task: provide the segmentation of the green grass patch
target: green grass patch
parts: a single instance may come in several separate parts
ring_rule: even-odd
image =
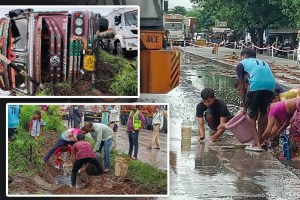
[[[154,194],[167,194],[167,172],[164,171],[156,168],[149,164],[136,160],[131,160],[129,164],[128,172],[128,176],[143,189],[149,191],[149,193]],[[111,168],[115,169],[115,161],[116,157],[126,157],[129,155],[120,152],[118,151],[112,150],[111,153]]]
[[[101,62],[105,63],[110,66],[114,68],[114,72],[113,76],[112,81],[109,88],[110,92],[118,96],[133,96],[137,95],[138,91],[138,80],[137,65],[138,67],[137,59],[131,60],[129,60],[125,58],[113,55],[110,54],[104,51],[100,51],[99,53],[99,57],[97,59],[101,60]]]

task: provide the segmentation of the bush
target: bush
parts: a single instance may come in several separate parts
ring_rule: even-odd
[[[43,161],[42,146],[43,136],[40,136],[38,141],[35,140],[31,137],[30,136],[28,131],[24,129],[25,128],[21,126],[17,129],[16,140],[8,144],[8,170],[11,172],[26,172],[30,174],[41,170],[43,166]]]
[[[34,140],[30,135],[29,130],[29,123],[32,116],[35,110],[40,110],[40,106],[36,106],[22,105],[21,108],[20,121],[20,125],[17,130],[16,139],[8,145],[8,168],[10,172],[25,172],[31,174],[41,170],[43,166],[43,154],[42,152],[44,136],[40,136],[38,141]],[[44,131],[52,130],[58,132],[64,132],[65,128],[62,123],[60,112],[60,105],[50,105],[47,112],[41,110],[42,116],[42,118],[45,122]]]
[[[137,95],[138,87],[138,81],[137,83],[138,76],[135,70],[123,70],[123,72],[118,74],[115,78],[110,88],[111,92],[117,95],[122,96],[128,95],[129,96],[135,96]]]

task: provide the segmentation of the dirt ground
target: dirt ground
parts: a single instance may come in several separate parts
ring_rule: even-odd
[[[85,174],[81,174],[77,176],[77,182],[78,188],[72,188],[65,184],[59,185],[55,185],[55,176],[63,173],[54,168],[54,159],[50,158],[48,162],[44,166],[43,170],[37,175],[31,176],[24,174],[9,174],[10,179],[9,184],[9,194],[98,194],[115,195],[138,194],[149,194],[149,192],[140,188],[137,184],[132,181],[130,177],[122,178],[114,176],[113,169],[111,172],[104,174],[100,176],[89,176]],[[43,143],[43,154],[45,155],[55,143],[59,136],[59,134],[55,132],[47,132],[44,134],[46,138]]]

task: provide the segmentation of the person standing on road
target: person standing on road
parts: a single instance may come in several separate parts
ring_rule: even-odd
[[[81,106],[75,105],[73,110],[74,124],[74,128],[80,128],[80,125],[82,117],[82,111],[80,107]]]
[[[110,111],[108,110],[106,105],[103,105],[101,113],[102,113],[101,119],[101,123],[107,125],[108,125],[109,117],[109,115]]]
[[[154,113],[152,119],[152,123],[153,131],[151,135],[150,143],[149,144],[148,149],[152,149],[154,141],[156,143],[156,147],[153,148],[156,149],[160,149],[160,146],[159,133],[162,129],[163,128],[164,118],[162,113],[160,112],[159,107],[160,106],[154,106]]]
[[[68,127],[71,128],[73,127],[73,118],[74,114],[73,109],[74,111],[73,105],[70,105],[68,108],[68,113],[69,111],[68,118]]]
[[[71,174],[71,183],[72,187],[75,187],[76,186],[76,182],[77,174],[79,170],[84,164],[89,163],[93,164],[97,167],[98,175],[104,174],[103,173],[103,169],[94,152],[92,149],[92,148],[91,144],[85,141],[85,136],[84,134],[81,134],[77,135],[78,142],[75,143],[72,148],[72,152],[73,166]]]
[[[90,123],[85,123],[85,128],[90,132],[93,139],[96,143],[94,148],[94,152],[101,154],[102,149],[104,146],[104,171],[105,173],[110,171],[110,150],[112,142],[113,134],[113,133],[112,129],[108,126],[104,124],[100,123],[93,123],[95,124],[88,122]]]
[[[84,127],[80,128],[82,129],[74,128],[72,128],[65,131],[64,131],[56,142],[56,144],[52,148],[47,154],[44,159],[44,162],[47,162],[49,159],[57,149],[63,146],[65,146],[69,144],[72,145],[77,141],[77,135],[80,134],[85,134],[89,131]]]
[[[18,105],[9,105],[8,108],[8,140],[10,141],[15,139],[16,130],[19,126],[20,120],[19,122],[20,116],[20,106]]]
[[[132,158],[136,160],[137,158],[139,146],[138,142],[139,134],[141,130],[145,125],[146,120],[145,119],[144,115],[139,111],[139,106],[135,105],[133,105],[127,122],[126,131],[128,135],[129,143],[129,150],[128,154],[131,158],[132,154],[134,148],[134,154]]]
[[[117,145],[118,131],[120,115],[120,106],[118,105],[112,105],[112,109],[110,110],[109,123],[110,128],[113,130],[113,135],[112,148],[115,149]]]
[[[269,106],[273,99],[275,87],[275,80],[269,65],[266,62],[256,59],[256,52],[252,49],[244,48],[241,53],[243,59],[236,67],[236,71],[239,82],[238,87],[241,95],[243,106],[243,112],[246,113],[246,118],[250,129],[253,134],[254,143],[254,147],[250,146],[248,150],[258,151],[262,150],[260,141],[263,133],[265,131],[267,123],[267,110]],[[245,83],[245,75],[249,80],[249,86],[246,90]],[[258,131],[256,128],[256,119],[258,123]]]
[[[229,111],[224,101],[215,97],[214,92],[214,90],[210,88],[205,88],[201,91],[201,95],[202,101],[197,105],[196,110],[196,117],[198,118],[198,122],[199,134],[198,141],[203,140],[205,139],[205,135],[204,118],[207,123],[209,128],[215,132],[210,138],[210,141],[213,142],[217,140],[225,131],[226,130],[225,126],[226,124],[233,116]]]

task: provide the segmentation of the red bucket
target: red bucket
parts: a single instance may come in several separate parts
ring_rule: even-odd
[[[246,120],[246,116],[242,113],[240,113],[234,117],[227,123],[225,127],[231,131],[240,143],[246,143],[252,140],[253,138],[252,132],[251,132],[247,122]]]

